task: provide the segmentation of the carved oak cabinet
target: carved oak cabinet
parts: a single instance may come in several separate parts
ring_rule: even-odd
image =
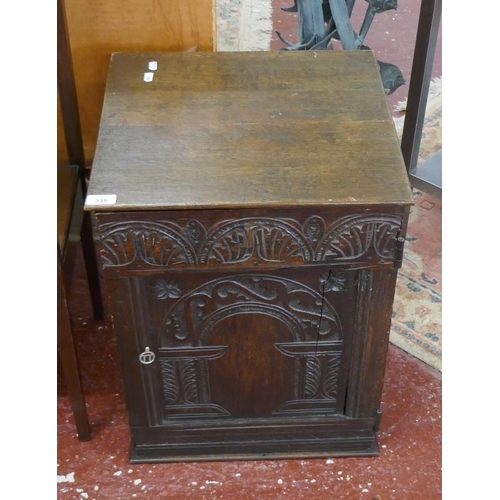
[[[132,436],[131,458],[132,462],[378,454],[376,434],[381,416],[380,404],[397,270],[401,263],[406,224],[412,199],[403,160],[372,51],[304,51],[244,53],[155,53],[113,54],[111,61],[86,209],[94,211],[101,244],[101,258],[112,315]],[[149,62],[156,62],[157,69],[149,71]]]

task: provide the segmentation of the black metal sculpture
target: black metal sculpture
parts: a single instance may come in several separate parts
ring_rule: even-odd
[[[276,32],[281,41],[287,46],[280,50],[320,50],[334,48],[330,43],[332,39],[340,40],[343,50],[370,50],[363,43],[376,14],[398,8],[397,0],[367,0],[368,6],[359,34],[353,30],[350,18],[355,4],[355,0],[294,0],[294,6],[282,10],[288,12],[298,12],[298,42],[294,44],[286,40],[280,33]],[[378,61],[383,84],[388,96],[405,83],[402,73],[395,64]]]

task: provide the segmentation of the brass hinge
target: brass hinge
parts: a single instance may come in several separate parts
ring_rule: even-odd
[[[395,268],[398,269],[402,266],[404,250],[405,237],[404,239],[403,235],[402,237],[400,232],[399,231],[396,235],[395,250]]]

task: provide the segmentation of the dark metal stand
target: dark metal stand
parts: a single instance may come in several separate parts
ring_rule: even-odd
[[[402,137],[401,146],[411,185],[441,199],[442,195],[442,150],[421,165],[417,166],[428,95],[437,40],[442,10],[442,0],[422,0],[409,88],[407,106]]]
[[[290,7],[281,9],[286,12],[297,12],[298,24],[298,43],[293,43],[285,39],[280,32],[276,31],[277,35],[285,45],[281,50],[318,50],[333,49],[332,39],[339,40],[344,50],[372,50],[363,43],[376,15],[391,10],[397,9],[398,5],[397,0],[366,0],[368,5],[362,25],[358,34],[353,29],[350,18],[356,0],[294,0],[294,4]],[[377,61],[379,65],[381,78],[388,95],[392,94],[398,88],[405,83],[402,73],[396,65],[387,62]]]

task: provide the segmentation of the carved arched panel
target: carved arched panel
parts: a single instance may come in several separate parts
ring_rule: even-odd
[[[344,345],[345,328],[351,328],[346,318],[352,316],[353,310],[345,309],[356,286],[355,273],[338,272],[324,268],[266,273],[243,273],[216,277],[210,272],[186,274],[168,274],[139,278],[139,292],[151,323],[143,327],[156,337],[150,343],[158,353],[157,376],[158,411],[166,420],[192,418],[245,418],[325,412],[335,414],[342,410],[342,377],[339,371]],[[262,401],[255,401],[255,393],[261,385]],[[218,380],[217,386],[211,385],[211,380]]]
[[[192,342],[201,346],[206,344],[206,338],[210,331],[219,321],[235,315],[257,313],[274,317],[286,324],[292,333],[296,342],[321,339],[340,340],[342,336],[342,328],[338,315],[333,306],[321,293],[296,281],[286,278],[260,274],[242,274],[215,279],[180,297],[166,314],[161,331],[160,345],[168,345],[174,337],[180,340],[190,337]]]

